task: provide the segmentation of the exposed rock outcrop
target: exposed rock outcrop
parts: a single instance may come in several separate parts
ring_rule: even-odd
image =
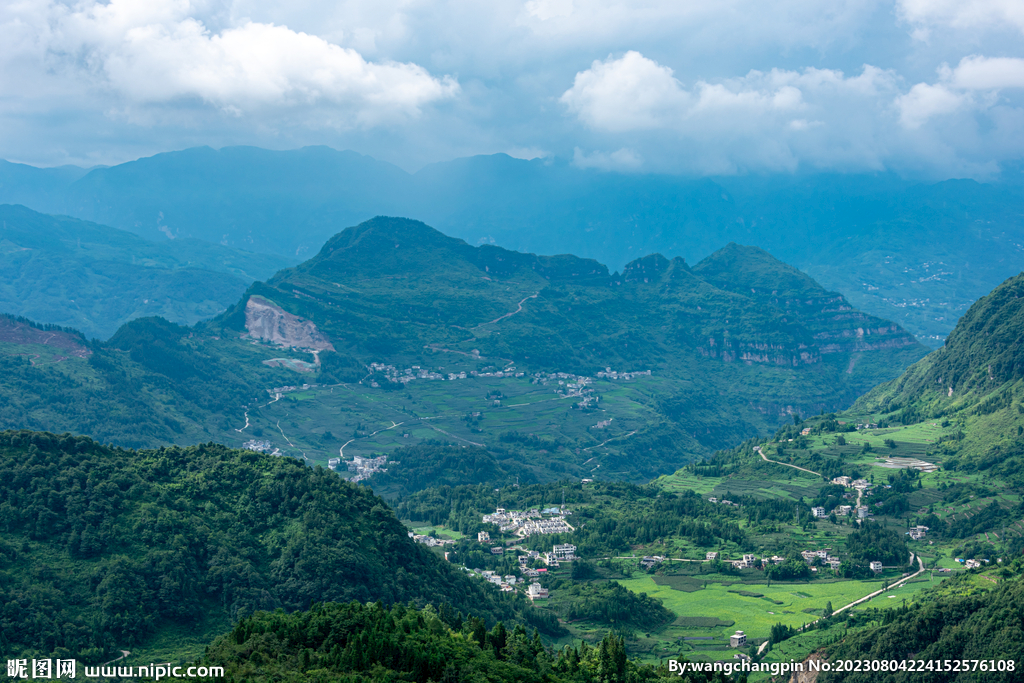
[[[306,349],[313,351],[335,350],[331,343],[317,328],[313,322],[291,314],[261,297],[253,296],[246,303],[246,328],[249,336],[253,338],[287,347]]]

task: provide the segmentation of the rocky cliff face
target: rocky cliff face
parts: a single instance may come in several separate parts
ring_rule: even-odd
[[[261,297],[253,296],[246,303],[246,329],[250,337],[283,346],[314,351],[335,350],[332,344],[317,328],[313,322],[291,314]]]

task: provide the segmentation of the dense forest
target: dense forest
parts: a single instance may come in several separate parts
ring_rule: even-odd
[[[670,622],[676,616],[656,599],[644,593],[634,593],[613,580],[589,583],[558,580],[549,586],[555,593],[550,607],[568,621],[582,620],[601,624],[618,629],[625,627],[650,630]],[[573,565],[574,574],[577,568]]]
[[[551,634],[561,631],[551,615],[533,609],[523,598],[502,594],[469,577],[413,541],[385,503],[365,487],[349,484],[331,472],[290,459],[233,450],[215,444],[136,451],[105,447],[87,438],[22,431],[0,433],[0,552],[4,559],[0,575],[0,633],[7,650],[96,661],[115,649],[148,643],[170,624],[197,626],[202,619],[220,615],[225,624],[259,610],[307,608],[313,600],[445,603],[491,623],[521,621]]]
[[[508,630],[501,622],[488,630],[481,620],[454,612],[447,606],[412,609],[399,603],[389,609],[379,604],[317,604],[308,611],[290,614],[261,612],[244,619],[228,634],[212,644],[204,660],[227,667],[227,680],[257,683],[373,683],[389,681],[464,683],[641,683],[664,680],[683,681],[725,681],[720,674],[689,673],[686,678],[668,674],[667,669],[628,660],[622,639],[609,633],[596,647],[583,642],[554,651],[544,647],[536,630],[531,633],[521,625]]]
[[[387,498],[406,496],[424,489],[441,486],[485,484],[492,485],[520,481],[524,484],[532,483],[537,479],[532,470],[520,463],[514,452],[502,447],[481,448],[473,446],[467,447],[434,441],[428,441],[414,446],[399,448],[389,454],[389,465],[386,470],[373,475],[369,481],[374,490]]]

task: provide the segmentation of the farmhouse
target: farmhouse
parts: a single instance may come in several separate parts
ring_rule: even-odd
[[[872,572],[878,573],[882,571],[883,567],[882,563],[879,561],[872,561],[868,564]]]
[[[719,553],[717,552],[707,552],[706,555],[706,560],[708,561],[712,561],[717,559],[719,555]]]
[[[815,518],[822,518],[826,516],[826,511],[824,507],[812,507],[811,509],[812,513]]]
[[[483,543],[491,541],[490,537],[489,532],[483,531],[478,533],[478,542]]]
[[[569,544],[553,545],[552,554],[557,562],[572,561],[576,559],[575,553],[577,549],[575,545]]]
[[[737,630],[730,638],[730,647],[735,648],[743,647],[747,643],[747,638],[743,631]]]
[[[661,563],[666,558],[659,556],[644,556],[641,560],[640,565],[642,569],[648,570]]]

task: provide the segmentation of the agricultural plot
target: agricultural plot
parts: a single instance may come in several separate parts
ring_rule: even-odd
[[[500,435],[515,432],[562,445],[566,449],[557,456],[578,467],[580,472],[609,477],[624,474],[608,464],[632,435],[658,419],[647,395],[662,382],[657,378],[645,377],[623,382],[596,380],[591,387],[600,398],[596,408],[582,410],[574,406],[581,398],[557,393],[558,383],[534,384],[529,377],[469,377],[453,380],[416,380],[393,392],[361,384],[344,384],[289,390],[248,412],[249,426],[235,434],[239,444],[253,438],[264,438],[287,453],[326,466],[328,459],[340,456],[343,460],[389,453],[397,448],[433,441],[483,447],[500,446]],[[440,372],[464,372],[470,366],[454,364],[437,368]]]
[[[711,659],[730,659],[736,651],[728,648],[728,637],[737,630],[743,630],[752,642],[767,639],[772,626],[778,623],[798,627],[815,620],[829,601],[835,609],[882,588],[882,581],[841,581],[830,583],[736,583],[700,582],[698,577],[645,577],[620,580],[624,586],[637,593],[644,593],[658,599],[678,617],[674,622],[649,635],[648,653],[665,651],[692,658],[699,654]]]

